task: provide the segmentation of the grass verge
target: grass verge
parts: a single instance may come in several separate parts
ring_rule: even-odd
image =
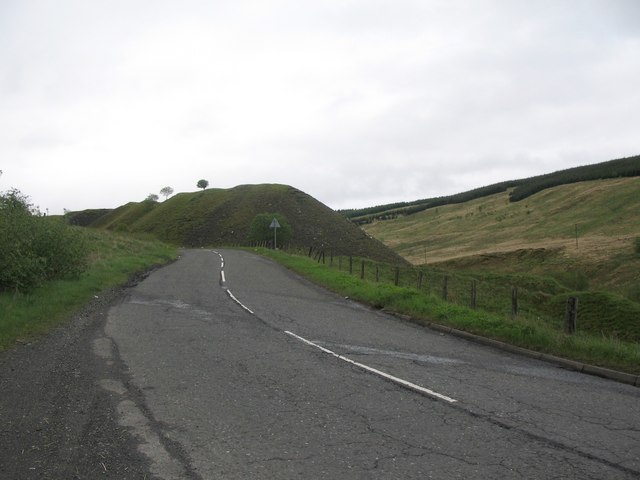
[[[410,316],[416,322],[426,324],[432,322],[451,327],[525,348],[595,365],[640,375],[640,344],[586,333],[566,335],[552,322],[537,317],[533,318],[523,315],[514,320],[507,316],[472,309],[447,302],[436,296],[408,287],[403,287],[363,280],[357,275],[329,268],[309,258],[266,249],[252,249],[257,253],[268,257],[308,279],[334,292],[374,307]]]
[[[90,251],[88,269],[76,278],[48,282],[40,287],[27,293],[0,293],[0,351],[7,349],[19,342],[25,342],[65,322],[94,296],[107,289],[124,283],[134,274],[158,264],[163,264],[176,258],[178,253],[176,248],[157,241],[136,239],[103,231],[87,230],[83,232]]]

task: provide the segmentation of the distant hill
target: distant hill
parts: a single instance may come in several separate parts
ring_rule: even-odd
[[[441,268],[520,273],[556,274],[562,276],[581,272],[593,286],[623,294],[634,289],[633,297],[640,301],[640,253],[637,249],[640,235],[640,177],[581,182],[549,188],[539,192],[520,202],[510,202],[508,191],[458,204],[447,205],[423,211],[414,215],[362,225],[366,232],[383,242],[414,264],[437,265]]]
[[[640,176],[640,156],[634,156],[600,163],[562,170],[548,174],[522,179],[502,182],[453,195],[413,201],[396,203],[360,209],[343,210],[339,212],[357,224],[363,224],[370,223],[375,220],[386,220],[395,218],[401,215],[411,215],[429,209],[452,204],[458,204],[500,193],[509,191],[509,201],[514,202],[523,200],[534,194],[551,187],[592,180]]]
[[[247,245],[249,226],[256,215],[262,213],[279,213],[287,218],[293,229],[291,245],[301,248],[323,248],[336,254],[360,256],[392,263],[405,263],[404,259],[378,241],[370,237],[344,217],[302,191],[286,185],[264,184],[260,185],[243,185],[228,189],[208,189],[200,192],[180,193],[161,203],[150,201],[132,202],[112,210],[88,210],[66,214],[70,223],[83,226],[135,233],[146,233],[168,242],[183,246],[194,247],[217,245]]]

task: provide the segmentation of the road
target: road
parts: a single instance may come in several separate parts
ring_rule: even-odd
[[[60,353],[63,366],[30,367],[46,373],[45,385],[31,386],[19,381],[15,370],[29,366],[19,351],[0,358],[0,373],[12,376],[2,382],[14,404],[23,393],[55,388],[60,392],[44,395],[57,407],[10,407],[0,399],[0,414],[10,419],[0,434],[0,473],[10,478],[140,478],[174,479],[285,479],[540,478],[621,479],[640,478],[640,389],[561,369],[553,365],[499,351],[411,324],[322,290],[266,259],[240,250],[186,250],[179,261],[158,270],[110,304],[104,319],[63,334],[74,355]],[[23,349],[33,357],[45,358],[42,344]],[[44,408],[48,423],[33,418]],[[32,378],[43,377],[31,370]]]

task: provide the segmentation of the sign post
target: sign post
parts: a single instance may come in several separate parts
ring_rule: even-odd
[[[274,231],[274,250],[277,250],[277,228],[281,227],[277,219],[274,217],[270,225],[270,226]]]

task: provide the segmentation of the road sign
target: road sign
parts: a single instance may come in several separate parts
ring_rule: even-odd
[[[271,223],[270,228],[274,229],[274,250],[277,250],[277,228],[279,228],[281,227],[277,219],[274,217]]]

